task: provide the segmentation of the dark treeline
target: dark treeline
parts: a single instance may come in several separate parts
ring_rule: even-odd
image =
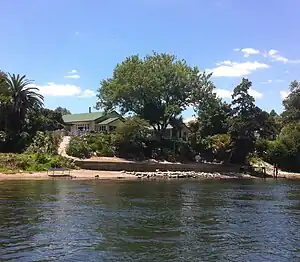
[[[251,81],[243,78],[238,86],[233,90],[231,104],[217,97],[211,75],[201,71],[196,67],[190,67],[184,60],[180,60],[172,55],[155,53],[146,57],[132,56],[116,66],[111,77],[102,81],[97,95],[98,99],[97,108],[105,110],[116,109],[123,114],[130,113],[135,116],[125,121],[123,125],[118,128],[114,139],[109,138],[109,143],[114,143],[114,149],[104,150],[119,155],[143,155],[147,157],[153,156],[153,152],[164,152],[164,156],[179,154],[192,158],[199,153],[204,159],[243,164],[250,157],[258,157],[287,170],[300,171],[300,85],[297,81],[293,81],[290,86],[290,93],[283,102],[284,110],[279,116],[273,109],[270,113],[263,110],[256,105],[254,97],[249,94],[249,90],[252,86]],[[0,82],[0,152],[23,152],[38,131],[49,131],[63,128],[62,114],[68,113],[67,109],[59,108],[53,111],[43,107],[43,98],[24,76],[12,75],[1,73]],[[187,141],[170,141],[163,136],[169,123],[180,128],[179,124],[182,120],[182,112],[189,107],[193,107],[195,114],[195,121],[191,121],[188,125],[191,131]],[[155,141],[149,138],[148,130],[145,125],[151,126],[155,134]],[[80,151],[79,143],[84,143],[79,139],[74,141],[76,152]],[[90,137],[94,145],[100,142]],[[175,143],[177,148],[181,149],[175,152],[174,147]]]

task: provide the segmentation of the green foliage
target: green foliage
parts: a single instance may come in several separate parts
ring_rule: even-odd
[[[270,143],[269,143],[270,141],[264,138],[260,137],[261,138],[257,138],[255,142],[255,146],[256,154],[258,157],[265,158],[269,149]]]
[[[66,153],[70,156],[76,157],[79,158],[87,158],[91,157],[92,153],[92,150],[90,146],[88,145],[87,140],[84,136],[75,136],[73,137],[72,137],[67,148]]]
[[[289,124],[282,129],[279,136],[276,140],[272,140],[258,139],[256,142],[256,150],[257,156],[263,158],[264,160],[273,164],[277,164],[281,169],[298,172],[300,171],[300,124]]]
[[[232,97],[232,116],[230,120],[230,128],[231,138],[233,145],[233,149],[231,161],[234,163],[238,163],[241,164],[245,163],[247,157],[249,153],[253,152],[254,148],[255,138],[256,133],[260,128],[257,119],[262,110],[255,106],[255,99],[249,94],[249,90],[253,84],[249,80],[243,78],[241,83],[234,89]]]
[[[120,108],[122,113],[131,112],[144,119],[153,127],[157,136],[161,137],[170,121],[174,118],[178,117],[187,107],[191,102],[191,98],[193,90],[201,89],[203,74],[199,74],[199,69],[190,67],[184,60],[178,60],[175,55],[153,53],[153,56],[149,55],[142,59],[137,55],[126,58],[122,63],[117,65],[113,72],[113,76],[101,82],[101,86],[98,92],[98,100],[97,107],[103,107],[107,109]]]
[[[193,91],[192,100],[192,104],[197,116],[196,123],[192,124],[194,131],[199,133],[203,137],[205,137],[217,134],[228,133],[228,121],[232,111],[230,105],[220,99],[216,96],[214,84],[209,79],[202,83],[202,89],[197,89]]]
[[[188,142],[180,140],[164,139],[163,139],[158,141],[156,140],[152,140],[149,145],[148,143],[148,148],[150,149],[151,153],[150,157],[157,160],[161,161],[164,160],[171,162],[180,162],[193,161],[194,159],[195,154],[191,146]]]
[[[114,136],[109,134],[89,134],[87,135],[75,136],[71,138],[69,145],[66,152],[68,155],[80,158],[89,158],[93,155],[100,156],[105,156],[109,157],[114,156],[115,152],[114,147]]]
[[[115,142],[116,149],[120,156],[123,157],[143,158],[145,154],[145,150],[149,141],[150,141],[151,135],[148,123],[144,120],[138,117],[133,117],[128,119],[119,126],[118,126],[116,130]]]
[[[53,111],[56,113],[57,113],[62,116],[65,115],[71,114],[71,113],[68,109],[60,107],[58,107]]]
[[[31,144],[27,149],[28,154],[29,153],[33,153],[52,154],[57,154],[58,146],[59,146],[60,138],[58,135],[53,132],[42,132],[38,131]]]
[[[282,113],[283,119],[285,123],[296,123],[300,121],[300,82],[299,82],[295,80],[291,82],[290,87],[290,93],[283,102],[283,104],[285,108],[284,112]]]
[[[0,168],[1,172],[6,172],[13,171],[17,172],[22,171],[45,171],[51,168],[75,168],[75,164],[70,159],[57,155],[56,156],[45,154],[4,154],[0,153]]]
[[[210,137],[210,141],[213,155],[214,155],[214,159],[224,162],[228,162],[231,155],[231,136],[228,134],[217,134]]]
[[[86,135],[85,138],[89,147],[91,148],[92,153],[96,154],[98,156],[105,156],[110,157],[115,155],[113,144],[114,142],[114,135],[102,133],[103,134],[94,134]]]

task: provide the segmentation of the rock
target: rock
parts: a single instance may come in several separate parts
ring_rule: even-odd
[[[95,178],[99,178],[99,175],[96,175]]]

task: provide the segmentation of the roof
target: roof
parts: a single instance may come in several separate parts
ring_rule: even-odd
[[[63,115],[62,117],[65,123],[77,122],[86,121],[93,121],[99,118],[104,116],[106,114],[103,112],[93,112],[89,113],[73,114]]]
[[[115,117],[113,118],[109,118],[97,124],[103,125],[107,125],[119,119],[119,117]]]

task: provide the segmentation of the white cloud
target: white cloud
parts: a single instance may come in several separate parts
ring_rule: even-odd
[[[75,69],[73,69],[69,72],[67,73],[70,74],[75,74],[79,72]]]
[[[259,69],[264,69],[269,68],[269,65],[255,61],[253,62],[240,62],[242,63],[229,61],[227,61],[229,60],[217,63],[217,67],[213,69],[207,69],[208,72],[212,72],[213,73],[213,77],[239,77],[248,75],[255,71]]]
[[[259,54],[267,58],[269,58],[273,61],[277,61],[285,63],[297,64],[300,63],[300,59],[295,60],[289,59],[281,55],[278,50],[272,49],[266,52],[263,52],[259,50],[252,48],[235,48],[234,51],[241,52],[243,53],[244,57],[248,57],[251,55],[257,55]]]
[[[290,92],[289,91],[281,90],[280,93],[280,95],[283,100],[288,96]]]
[[[231,98],[232,94],[232,91],[224,89],[215,89],[214,91],[218,97],[223,98]]]
[[[265,84],[269,84],[273,82],[273,80],[266,80],[268,81],[263,81],[259,83]]]
[[[79,35],[79,32],[77,31],[74,33],[77,35]]]
[[[85,89],[87,90],[84,90],[80,96],[81,98],[85,98],[92,97],[96,96],[96,94],[93,90],[89,89]]]
[[[38,88],[40,94],[44,96],[57,97],[79,97],[90,97],[91,95],[91,90],[90,89],[82,90],[79,86],[67,84],[56,84],[51,82],[44,85],[37,85],[33,84],[30,86]]]
[[[274,61],[279,61],[279,62],[295,64],[300,63],[300,59],[296,60],[291,60],[281,55],[280,55],[279,51],[274,49],[270,49],[267,53],[268,54],[264,54],[265,57],[269,57],[270,58]]]
[[[260,54],[260,51],[256,49],[252,48],[243,48],[241,49],[237,48],[233,50],[235,51],[239,51],[243,53],[244,55],[244,57],[250,57],[248,56],[252,55]]]
[[[263,93],[261,93],[251,88],[250,88],[248,92],[250,92],[248,93],[256,99],[261,99],[263,97]]]
[[[270,84],[275,82],[280,83],[280,82],[284,82],[284,80],[282,79],[276,79],[274,80],[270,80],[259,82],[262,84]]]
[[[275,50],[276,49],[273,49],[269,50],[267,55],[271,58],[276,61],[280,61],[286,63],[289,61],[288,59],[284,57],[279,54],[279,51]]]
[[[70,75],[64,76],[64,78],[75,79],[79,79],[80,77],[80,75],[76,74],[74,75]]]
[[[183,122],[187,124],[188,123],[192,121],[195,121],[196,119],[196,117],[195,116],[191,116],[186,118],[185,119],[184,117]]]
[[[215,89],[214,91],[219,98],[231,98],[232,96],[233,91],[225,89]],[[263,93],[259,93],[261,92],[255,90],[251,88],[250,88],[248,92],[252,96],[256,99],[261,99],[263,97]]]

